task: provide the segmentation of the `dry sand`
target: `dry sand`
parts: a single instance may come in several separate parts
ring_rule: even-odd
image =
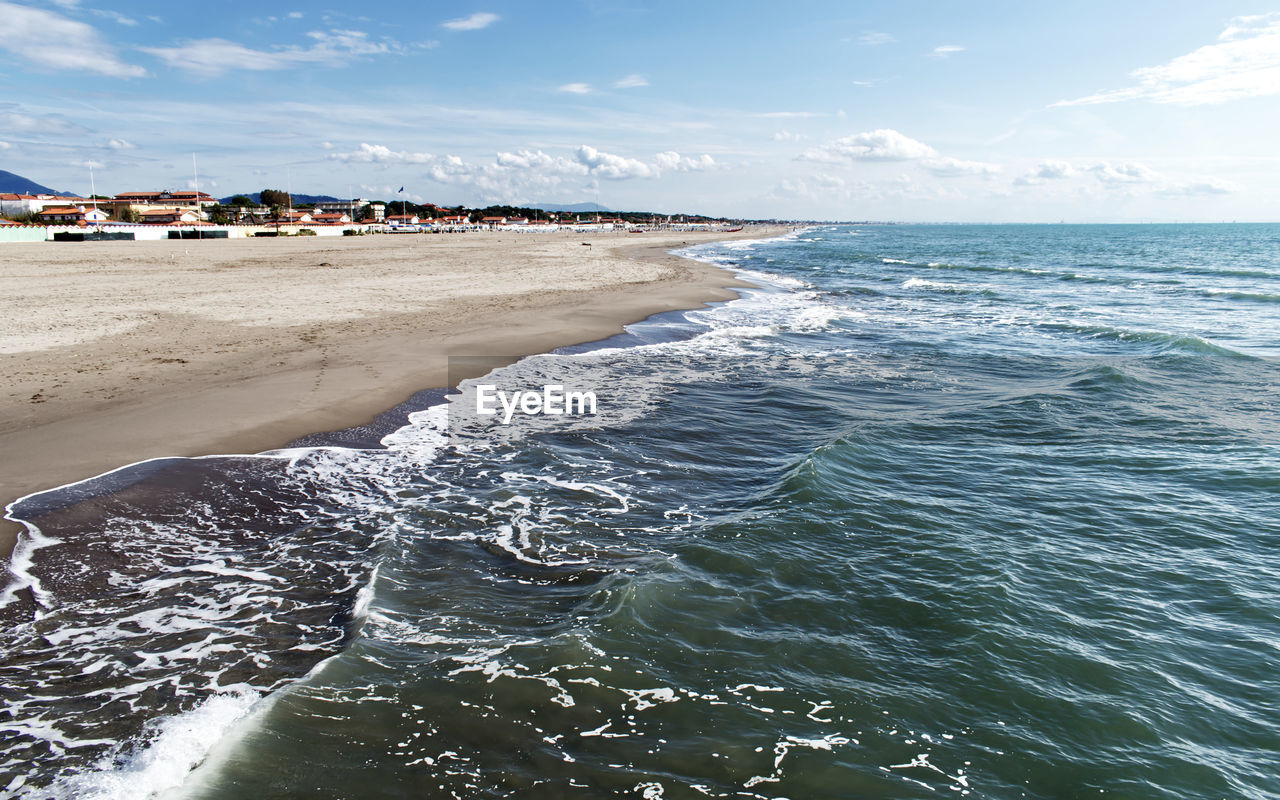
[[[665,311],[734,297],[726,287],[746,285],[716,267],[667,255],[670,248],[726,237],[722,234],[480,234],[96,243],[13,243],[0,245],[0,372],[6,379],[0,390],[0,506],[31,492],[80,480],[128,463],[155,457],[257,452],[278,447],[307,434],[361,425],[422,389],[447,385],[448,355],[519,356],[614,335],[622,325]],[[18,526],[6,521],[0,531],[0,557],[10,552]],[[749,230],[736,236],[760,237],[780,231]]]

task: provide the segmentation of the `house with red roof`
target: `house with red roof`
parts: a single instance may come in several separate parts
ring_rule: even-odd
[[[313,221],[318,224],[346,224],[352,221],[349,215],[345,213],[318,213],[313,215]]]
[[[145,210],[138,212],[139,220],[145,224],[194,224],[202,221],[195,210],[189,210],[167,208]]]
[[[105,222],[109,219],[108,214],[100,209],[81,205],[79,206],[51,206],[42,210],[38,214],[40,221],[45,224],[96,224]]]

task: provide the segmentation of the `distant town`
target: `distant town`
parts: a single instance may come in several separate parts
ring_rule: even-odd
[[[0,232],[0,240],[33,240],[40,238],[34,230],[20,236],[14,228],[39,228],[49,239],[102,238],[142,239],[306,235],[360,235],[368,233],[420,233],[486,230],[575,230],[584,231],[705,230],[730,228],[748,221],[693,215],[661,215],[649,212],[569,211],[500,205],[474,209],[361,198],[340,199],[324,196],[295,196],[285,191],[268,189],[252,194],[240,194],[220,199],[198,190],[151,190],[85,197],[52,193],[0,193]]]

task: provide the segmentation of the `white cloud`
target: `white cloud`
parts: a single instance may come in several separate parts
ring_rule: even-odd
[[[773,134],[772,138],[774,141],[785,142],[797,142],[806,138],[804,135],[790,132],[784,129]]]
[[[674,151],[666,151],[655,155],[655,162],[658,168],[662,170],[681,172],[694,172],[715,169],[718,165],[710,155],[706,154],[696,158],[685,157]]]
[[[425,177],[436,183],[468,189],[483,200],[491,202],[526,202],[560,194],[568,186],[580,191],[582,181],[592,179],[619,180],[659,177],[663,171],[680,172],[705,171],[719,166],[711,156],[687,157],[671,150],[657,154],[653,163],[605,152],[586,145],[579,146],[570,157],[552,155],[540,150],[522,150],[497,152],[491,162],[475,163],[456,155],[433,156],[429,154],[394,151],[387,146],[362,143],[355,152],[329,154],[330,159],[349,163],[392,164],[421,164],[425,166]]]
[[[470,163],[455,155],[448,155],[433,159],[427,170],[426,177],[437,183],[468,188],[486,202],[527,202],[558,193],[566,180],[583,179],[589,174],[589,168],[575,159],[548,155],[542,151],[519,150],[514,152],[498,152],[492,162],[485,164]]]
[[[303,64],[338,63],[362,56],[399,52],[400,46],[392,40],[373,41],[365,32],[335,29],[328,31],[314,31],[306,34],[316,43],[310,47],[287,46],[269,50],[257,50],[219,38],[188,41],[176,47],[139,49],[158,57],[171,66],[206,76],[216,76],[230,70],[246,70],[257,71],[286,69]]]
[[[328,141],[323,141],[320,146],[326,150],[331,150],[335,148],[335,146],[332,142]]]
[[[989,176],[999,173],[1002,169],[999,165],[983,162],[964,160],[948,157],[943,157],[922,160],[920,166],[938,177]]]
[[[478,12],[466,17],[454,19],[442,23],[442,27],[455,31],[464,31],[479,30],[488,27],[500,19],[499,15],[487,12]]]
[[[583,95],[591,93],[593,90],[589,84],[583,83],[570,83],[559,86],[557,90],[558,92]]]
[[[384,145],[363,143],[355,151],[328,154],[330,160],[353,164],[389,165],[422,165],[422,176],[435,183],[467,190],[485,202],[522,202],[542,200],[563,195],[568,191],[578,195],[591,180],[657,179],[664,173],[691,173],[718,169],[722,166],[709,155],[690,157],[671,150],[659,153],[650,161],[612,154],[584,144],[565,155],[550,154],[541,150],[527,149],[497,152],[491,161],[474,162],[457,155],[435,155],[394,150]]]
[[[1068,162],[1053,160],[1046,160],[1040,162],[1036,167],[1014,180],[1014,185],[1037,185],[1047,180],[1065,179],[1074,176],[1077,172],[1076,168]]]
[[[963,52],[966,48],[958,45],[941,45],[934,48],[930,55],[939,58],[945,58],[951,55],[959,52]]]
[[[289,12],[287,16],[290,19],[302,19],[304,16],[304,12],[295,11],[293,12]]]
[[[7,50],[28,63],[46,69],[91,72],[118,78],[144,77],[147,73],[141,66],[124,63],[117,58],[112,48],[104,42],[94,28],[83,22],[66,18],[50,11],[11,3],[0,0],[0,19],[5,20],[0,27],[0,49]]]
[[[44,114],[36,116],[15,111],[0,111],[0,130],[8,132],[24,132],[35,135],[46,134],[84,134],[90,132],[87,128],[68,121],[63,116],[55,114]]]
[[[820,117],[826,115],[815,112],[797,111],[782,111],[778,112],[766,112],[755,115],[762,118],[777,118],[781,119],[790,118],[811,118]]]
[[[1178,184],[1166,188],[1162,193],[1181,196],[1217,196],[1231,194],[1240,191],[1240,187],[1235,184],[1217,179],[1211,178],[1210,179],[1188,183]]]
[[[578,148],[575,154],[578,161],[588,168],[591,175],[611,180],[652,177],[655,175],[655,170],[645,163],[638,160],[599,151],[592,147],[584,145]]]
[[[119,24],[131,27],[139,25],[137,21],[118,12],[110,10],[94,9],[92,11],[95,15],[114,20]]]
[[[858,38],[857,42],[862,45],[875,46],[897,42],[897,38],[888,33],[880,32],[869,32]]]
[[[122,139],[113,138],[108,141],[107,146],[114,150],[124,150],[135,149],[136,145]]]
[[[650,85],[649,81],[642,75],[633,73],[622,78],[614,83],[614,88],[624,89],[627,88],[635,88],[646,87]]]
[[[938,153],[931,147],[891,129],[879,129],[872,131],[855,134],[830,141],[818,147],[812,148],[799,156],[800,160],[814,161],[828,163],[840,163],[848,161],[902,161],[937,157]]]
[[[0,151],[7,150],[11,149],[12,145],[7,142],[0,141]]]
[[[1177,57],[1162,65],[1134,70],[1130,75],[1137,80],[1137,85],[1129,88],[1105,91],[1079,98],[1055,103],[1052,107],[1100,104],[1142,99],[1160,103],[1188,106],[1223,103],[1234,100],[1280,93],[1280,12],[1232,19],[1215,44],[1206,45],[1188,54]]]
[[[1124,162],[1116,164],[1108,162],[1102,162],[1089,168],[1101,182],[1108,184],[1147,184],[1155,182],[1159,177],[1157,173],[1145,165],[1135,162]]]
[[[369,163],[382,164],[405,163],[427,163],[431,161],[433,156],[427,153],[398,152],[382,145],[372,145],[362,142],[357,150],[347,153],[330,153],[328,159],[350,163]]]

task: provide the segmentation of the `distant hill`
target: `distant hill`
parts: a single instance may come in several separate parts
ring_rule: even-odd
[[[292,197],[295,206],[321,202],[339,202],[343,199],[325,195],[310,195],[294,193]],[[253,193],[237,193],[249,197],[255,203],[261,204],[261,192],[255,192]],[[231,195],[219,199],[219,203],[226,205],[230,202],[231,198],[238,195]]]
[[[577,204],[535,203],[530,204],[530,207],[537,208],[550,212],[573,213],[593,213],[597,212],[608,213],[614,213],[612,210],[591,202]]]
[[[44,194],[78,196],[77,192],[58,191],[39,184],[24,177],[4,170],[0,170],[0,193],[31,194],[35,195]]]

